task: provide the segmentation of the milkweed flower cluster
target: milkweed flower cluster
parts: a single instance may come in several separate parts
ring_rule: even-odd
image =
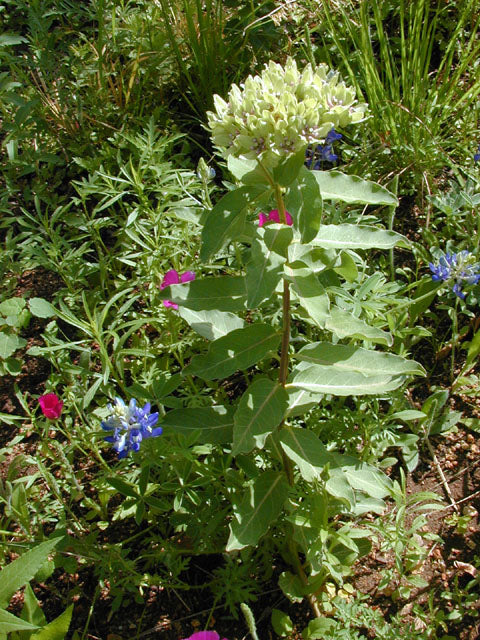
[[[138,407],[135,399],[131,399],[127,406],[121,398],[117,397],[112,404],[107,405],[110,412],[110,414],[107,420],[101,422],[102,428],[107,431],[113,431],[113,435],[105,437],[105,441],[112,443],[114,448],[118,453],[119,459],[126,457],[130,451],[139,451],[142,440],[147,438],[159,436],[162,432],[162,427],[153,428],[157,424],[159,413],[150,413],[151,407],[150,403],[146,403],[142,408]]]
[[[474,256],[469,251],[465,250],[458,253],[448,253],[440,258],[437,264],[429,263],[429,267],[432,273],[432,280],[436,281],[453,282],[452,290],[455,295],[464,300],[467,294],[461,290],[464,285],[474,285],[480,282],[480,266],[476,261]]]
[[[175,284],[185,283],[191,281],[195,279],[195,272],[191,271],[188,271],[180,275],[175,269],[170,269],[165,275],[160,286],[161,291],[168,286]],[[178,309],[178,304],[175,303],[169,300],[163,300],[164,306],[168,308]]]
[[[323,162],[327,161],[332,163],[337,161],[338,157],[333,151],[333,143],[342,138],[342,134],[336,132],[334,128],[332,128],[327,135],[323,144],[324,145],[318,145],[312,149],[313,148],[308,148],[306,152],[306,160],[305,164],[307,168],[317,170],[321,169]]]
[[[270,211],[268,215],[263,212],[259,213],[258,220],[258,226],[263,227],[266,223],[270,222],[281,223],[280,215],[279,210],[275,209]],[[288,226],[293,226],[293,220],[291,214],[287,211],[285,211],[286,222]]]
[[[232,85],[226,102],[219,95],[214,96],[215,112],[207,112],[208,122],[213,141],[224,157],[233,156],[261,160],[265,167],[273,168],[286,156],[297,153],[310,144],[323,143],[331,129],[337,126],[343,127],[364,120],[367,104],[357,104],[354,90],[341,81],[337,72],[331,71],[323,63],[314,69],[309,64],[300,72],[294,59],[288,58],[284,67],[274,62],[268,64],[260,75],[248,77],[242,86]]]

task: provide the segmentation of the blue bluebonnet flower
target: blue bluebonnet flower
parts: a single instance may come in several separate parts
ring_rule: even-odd
[[[432,274],[432,280],[437,281],[449,282],[453,283],[452,290],[455,295],[464,300],[467,294],[461,290],[463,285],[474,285],[480,282],[480,266],[476,261],[474,256],[469,251],[465,250],[458,253],[447,253],[439,259],[438,264],[428,263]]]
[[[474,162],[479,162],[480,160],[480,144],[479,144],[477,149],[477,153],[474,156]]]
[[[333,144],[336,140],[340,140],[342,138],[342,134],[336,132],[334,128],[332,128],[327,135],[323,145],[318,145],[313,148],[309,147],[306,152],[306,160],[305,164],[308,169],[320,170],[324,161],[333,163],[337,161],[338,157],[333,151]]]
[[[150,413],[151,406],[150,403],[146,403],[143,408],[137,407],[137,401],[132,398],[127,406],[121,398],[116,397],[113,404],[108,405],[110,415],[107,420],[101,422],[102,428],[107,431],[113,431],[113,435],[105,437],[105,441],[112,443],[114,448],[118,453],[119,459],[126,457],[130,451],[139,451],[142,440],[151,437],[159,436],[162,432],[162,427],[153,428],[158,420],[158,412],[154,413]]]

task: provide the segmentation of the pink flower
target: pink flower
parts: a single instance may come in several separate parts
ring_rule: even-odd
[[[186,272],[180,276],[178,272],[173,268],[166,273],[160,286],[161,290],[173,284],[178,284],[187,282],[191,281],[195,279],[195,272],[191,271]],[[168,308],[178,309],[178,305],[170,300],[163,300],[164,306]]]
[[[278,209],[275,209],[270,211],[268,215],[263,212],[259,214],[259,227],[261,227],[268,222],[272,222],[281,223],[280,216]],[[285,211],[287,225],[292,226],[293,222],[292,217],[288,211]]]
[[[184,640],[219,640],[219,635],[217,632],[213,631],[201,631],[193,634],[188,638]],[[222,640],[226,640],[225,638]]]
[[[59,399],[57,395],[53,393],[48,393],[38,398],[38,401],[42,412],[45,417],[51,420],[59,419],[63,406],[63,401]]]

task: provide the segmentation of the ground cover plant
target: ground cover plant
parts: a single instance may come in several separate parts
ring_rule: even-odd
[[[478,6],[469,0],[446,3],[218,2],[101,0],[81,5],[67,1],[27,2],[4,0],[0,12],[2,145],[0,351],[0,637],[10,640],[58,638],[117,640],[158,636],[211,640],[251,637],[473,639],[478,637],[479,504],[478,313],[480,270],[477,208],[480,201],[478,107]]]

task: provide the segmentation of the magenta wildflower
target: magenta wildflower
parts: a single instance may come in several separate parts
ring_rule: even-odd
[[[38,398],[38,401],[42,412],[45,417],[51,420],[54,420],[59,418],[61,414],[63,406],[63,401],[59,399],[57,395],[53,393],[48,393]]]
[[[214,631],[201,631],[193,634],[188,638],[184,640],[219,640],[220,637],[218,633]],[[224,637],[223,640],[227,640]]]
[[[258,221],[259,227],[263,227],[267,222],[272,222],[281,223],[280,216],[278,209],[274,209],[269,212],[268,216],[264,212],[259,213],[259,219]],[[293,219],[289,212],[285,211],[287,225],[292,226],[293,224]]]
[[[168,286],[175,284],[185,283],[191,281],[195,279],[195,272],[191,271],[188,271],[180,275],[175,269],[171,269],[166,273],[160,286],[162,290]],[[164,306],[168,308],[178,309],[178,305],[170,300],[163,300]]]

